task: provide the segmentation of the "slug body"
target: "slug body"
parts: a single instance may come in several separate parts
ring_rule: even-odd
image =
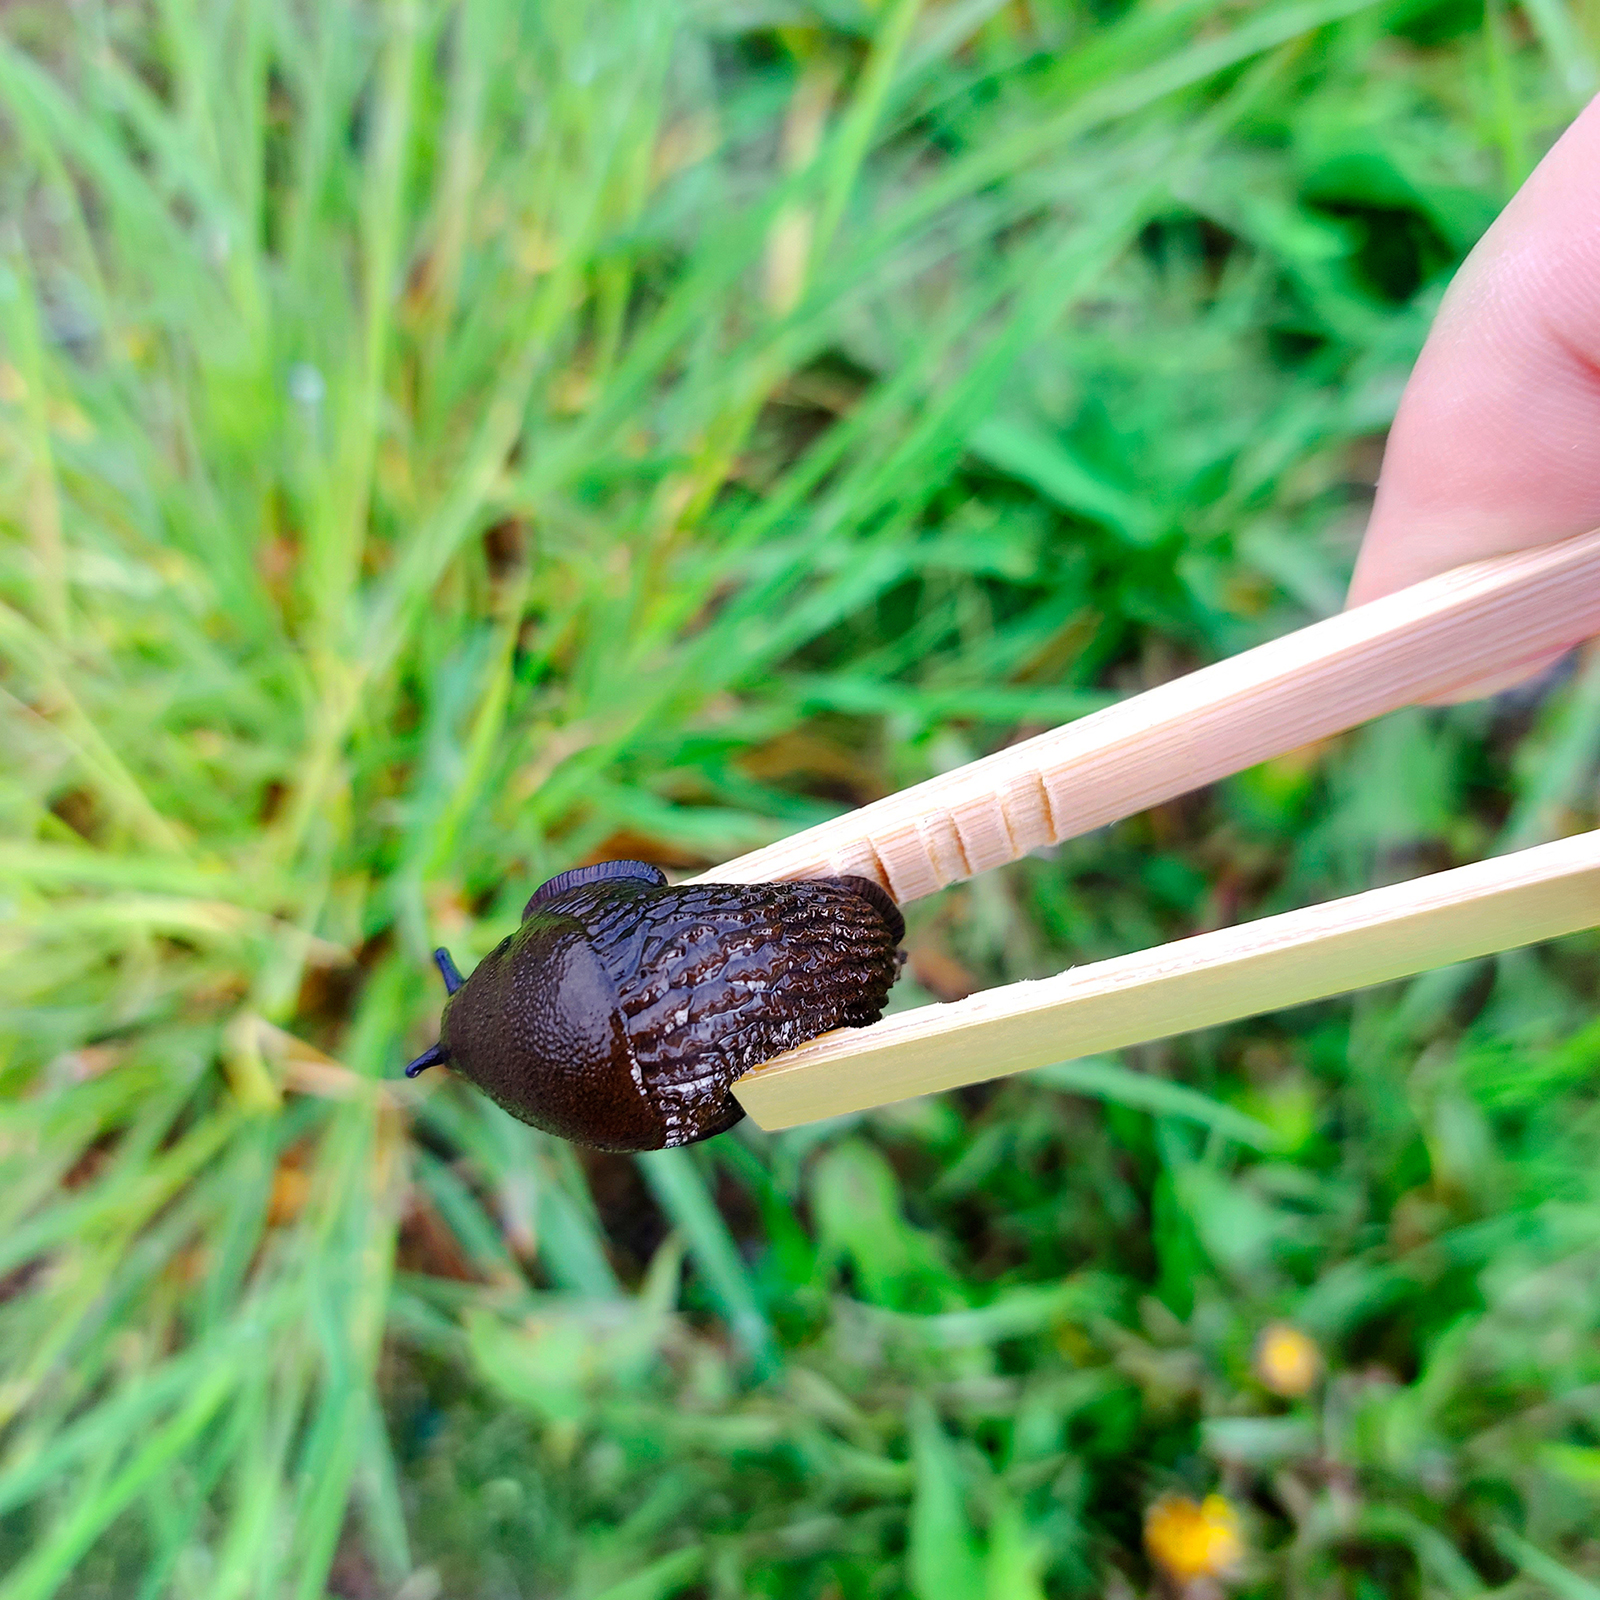
[[[748,1068],[837,1026],[862,1026],[878,1019],[899,969],[903,920],[892,898],[874,882],[854,877],[749,885],[668,885],[658,869],[639,862],[611,862],[558,875],[529,900],[520,925],[462,983],[444,951],[437,954],[451,992],[443,1013],[440,1042],[408,1068],[408,1075],[446,1061],[514,1116],[549,1132],[602,1150],[633,1151],[692,1143],[726,1130],[744,1115],[730,1088]]]

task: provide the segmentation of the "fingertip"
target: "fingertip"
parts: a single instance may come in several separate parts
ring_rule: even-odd
[[[1600,98],[1574,122],[1482,239],[1452,284],[1403,394],[1388,440],[1371,516],[1346,602],[1357,606],[1464,563],[1572,536],[1600,524]]]

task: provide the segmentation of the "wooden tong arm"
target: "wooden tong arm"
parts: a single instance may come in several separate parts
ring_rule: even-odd
[[[903,1012],[863,1029],[839,1029],[758,1067],[735,1083],[734,1093],[760,1127],[773,1130],[1271,1011],[1600,924],[1600,830],[1415,880],[1095,963],[1044,980],[1012,984],[953,1003]]]
[[[707,881],[756,882],[855,873],[877,880],[904,902],[1136,812],[1387,712],[1600,634],[1600,530],[1541,548],[1478,562],[1312,625],[727,863],[703,876]]]

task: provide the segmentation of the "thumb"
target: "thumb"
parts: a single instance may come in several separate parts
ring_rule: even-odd
[[[1468,561],[1552,541],[1600,526],[1600,102],[1597,98],[1569,128],[1475,248],[1450,287],[1402,398],[1387,446],[1372,514],[1356,566],[1348,602],[1356,605]],[[1524,679],[1556,658],[1463,662],[1463,684],[1448,699],[1470,698]]]

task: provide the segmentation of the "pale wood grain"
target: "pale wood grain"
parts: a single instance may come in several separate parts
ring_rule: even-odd
[[[1600,834],[1599,830],[1409,882],[1088,965],[1045,980],[1013,984],[959,1001],[898,1014],[865,1029],[835,1031],[757,1068],[734,1084],[734,1093],[760,1127],[775,1129],[967,1084],[1305,1002],[1600,924]]]
[[[878,880],[903,902],[1121,818],[1320,738],[1600,633],[1600,530],[1549,546],[1467,566],[1293,633],[750,854],[703,875],[706,881],[754,882],[856,873]]]

